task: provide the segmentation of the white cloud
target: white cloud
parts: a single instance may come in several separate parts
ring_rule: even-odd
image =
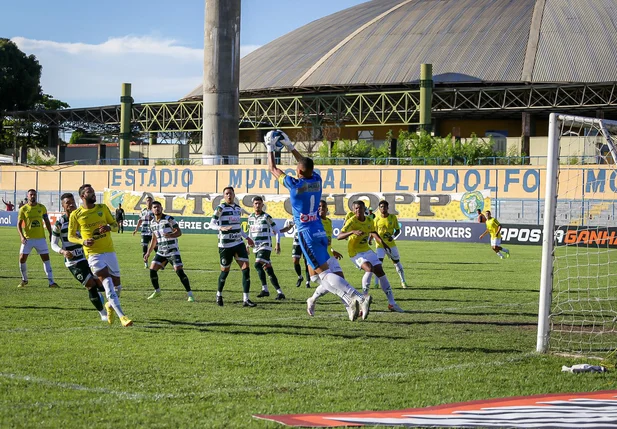
[[[73,107],[84,107],[119,103],[121,85],[124,81],[132,83],[132,94],[136,102],[169,101],[180,99],[196,87],[202,81],[203,57],[203,50],[179,45],[175,40],[141,36],[126,36],[119,38],[112,38],[101,44],[73,43],[63,43],[46,40],[36,40],[19,37],[11,39],[27,54],[34,54],[43,67],[41,83],[44,91],[68,103]],[[241,56],[248,54],[260,46],[241,46]]]

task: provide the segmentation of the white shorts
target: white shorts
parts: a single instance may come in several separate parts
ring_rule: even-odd
[[[376,253],[378,257],[380,260],[384,259],[386,255],[392,260],[398,261],[400,260],[400,256],[399,252],[398,247],[394,246],[395,247],[390,247],[390,253],[388,254],[383,247],[379,247],[376,249]]]
[[[331,256],[327,261],[330,271],[333,273],[343,272],[338,260],[333,256]]]
[[[88,262],[92,272],[96,275],[98,272],[107,267],[110,274],[115,277],[120,277],[120,271],[118,262],[117,257],[115,252],[108,252],[106,253],[89,255]]]
[[[381,265],[382,263],[379,259],[374,251],[369,250],[364,252],[361,252],[352,257],[351,258],[352,262],[360,269],[365,262],[369,262],[374,266]]]
[[[21,244],[20,249],[20,254],[29,255],[34,248],[39,255],[49,254],[49,250],[46,238],[32,238],[27,240],[26,244]]]
[[[491,246],[493,247],[500,246],[501,244],[501,238],[491,238]]]

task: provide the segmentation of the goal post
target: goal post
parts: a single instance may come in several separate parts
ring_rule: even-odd
[[[614,163],[617,159],[617,122],[603,119],[554,114],[550,114],[544,199],[543,234],[537,341],[536,351],[543,353],[551,351],[573,354],[599,355],[617,348],[617,221],[614,217],[617,213],[617,170]]]

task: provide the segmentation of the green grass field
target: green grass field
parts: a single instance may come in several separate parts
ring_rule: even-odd
[[[253,419],[252,415],[401,409],[472,400],[547,393],[596,391],[615,388],[615,374],[562,374],[560,366],[589,361],[534,353],[535,348],[541,247],[513,245],[511,259],[499,260],[487,245],[401,242],[400,247],[410,289],[401,289],[392,264],[385,264],[398,303],[406,310],[405,314],[390,313],[382,290],[373,289],[374,303],[368,321],[350,322],[338,299],[329,295],[320,300],[314,319],[307,316],[305,300],[314,291],[296,287],[290,256],[291,240],[283,239],[283,253],[272,260],[288,300],[280,302],[270,298],[255,298],[260,286],[253,270],[251,299],[259,305],[253,309],[241,307],[240,271],[233,267],[224,293],[225,307],[217,307],[214,302],[219,268],[215,236],[185,235],[180,240],[182,255],[198,302],[188,304],[182,285],[170,268],[160,273],[162,299],[146,301],[152,290],[137,236],[114,234],[123,277],[122,306],[135,323],[132,328],[103,324],[84,291],[70,275],[59,255],[52,255],[55,276],[62,289],[48,289],[39,257],[33,253],[29,260],[30,285],[19,290],[18,237],[14,228],[1,228],[0,327],[0,427],[131,427],[280,427],[275,423]],[[361,275],[346,258],[341,264],[352,284],[359,288]],[[336,243],[335,248],[344,249],[345,243]]]

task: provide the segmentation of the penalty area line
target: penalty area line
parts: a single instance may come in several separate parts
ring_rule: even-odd
[[[130,392],[109,390],[105,388],[84,386],[79,384],[53,381],[38,377],[6,373],[0,373],[0,378],[42,385],[57,388],[70,390],[104,394],[117,396],[123,399],[144,400],[159,400],[173,397],[173,395],[165,394],[145,394]]]

